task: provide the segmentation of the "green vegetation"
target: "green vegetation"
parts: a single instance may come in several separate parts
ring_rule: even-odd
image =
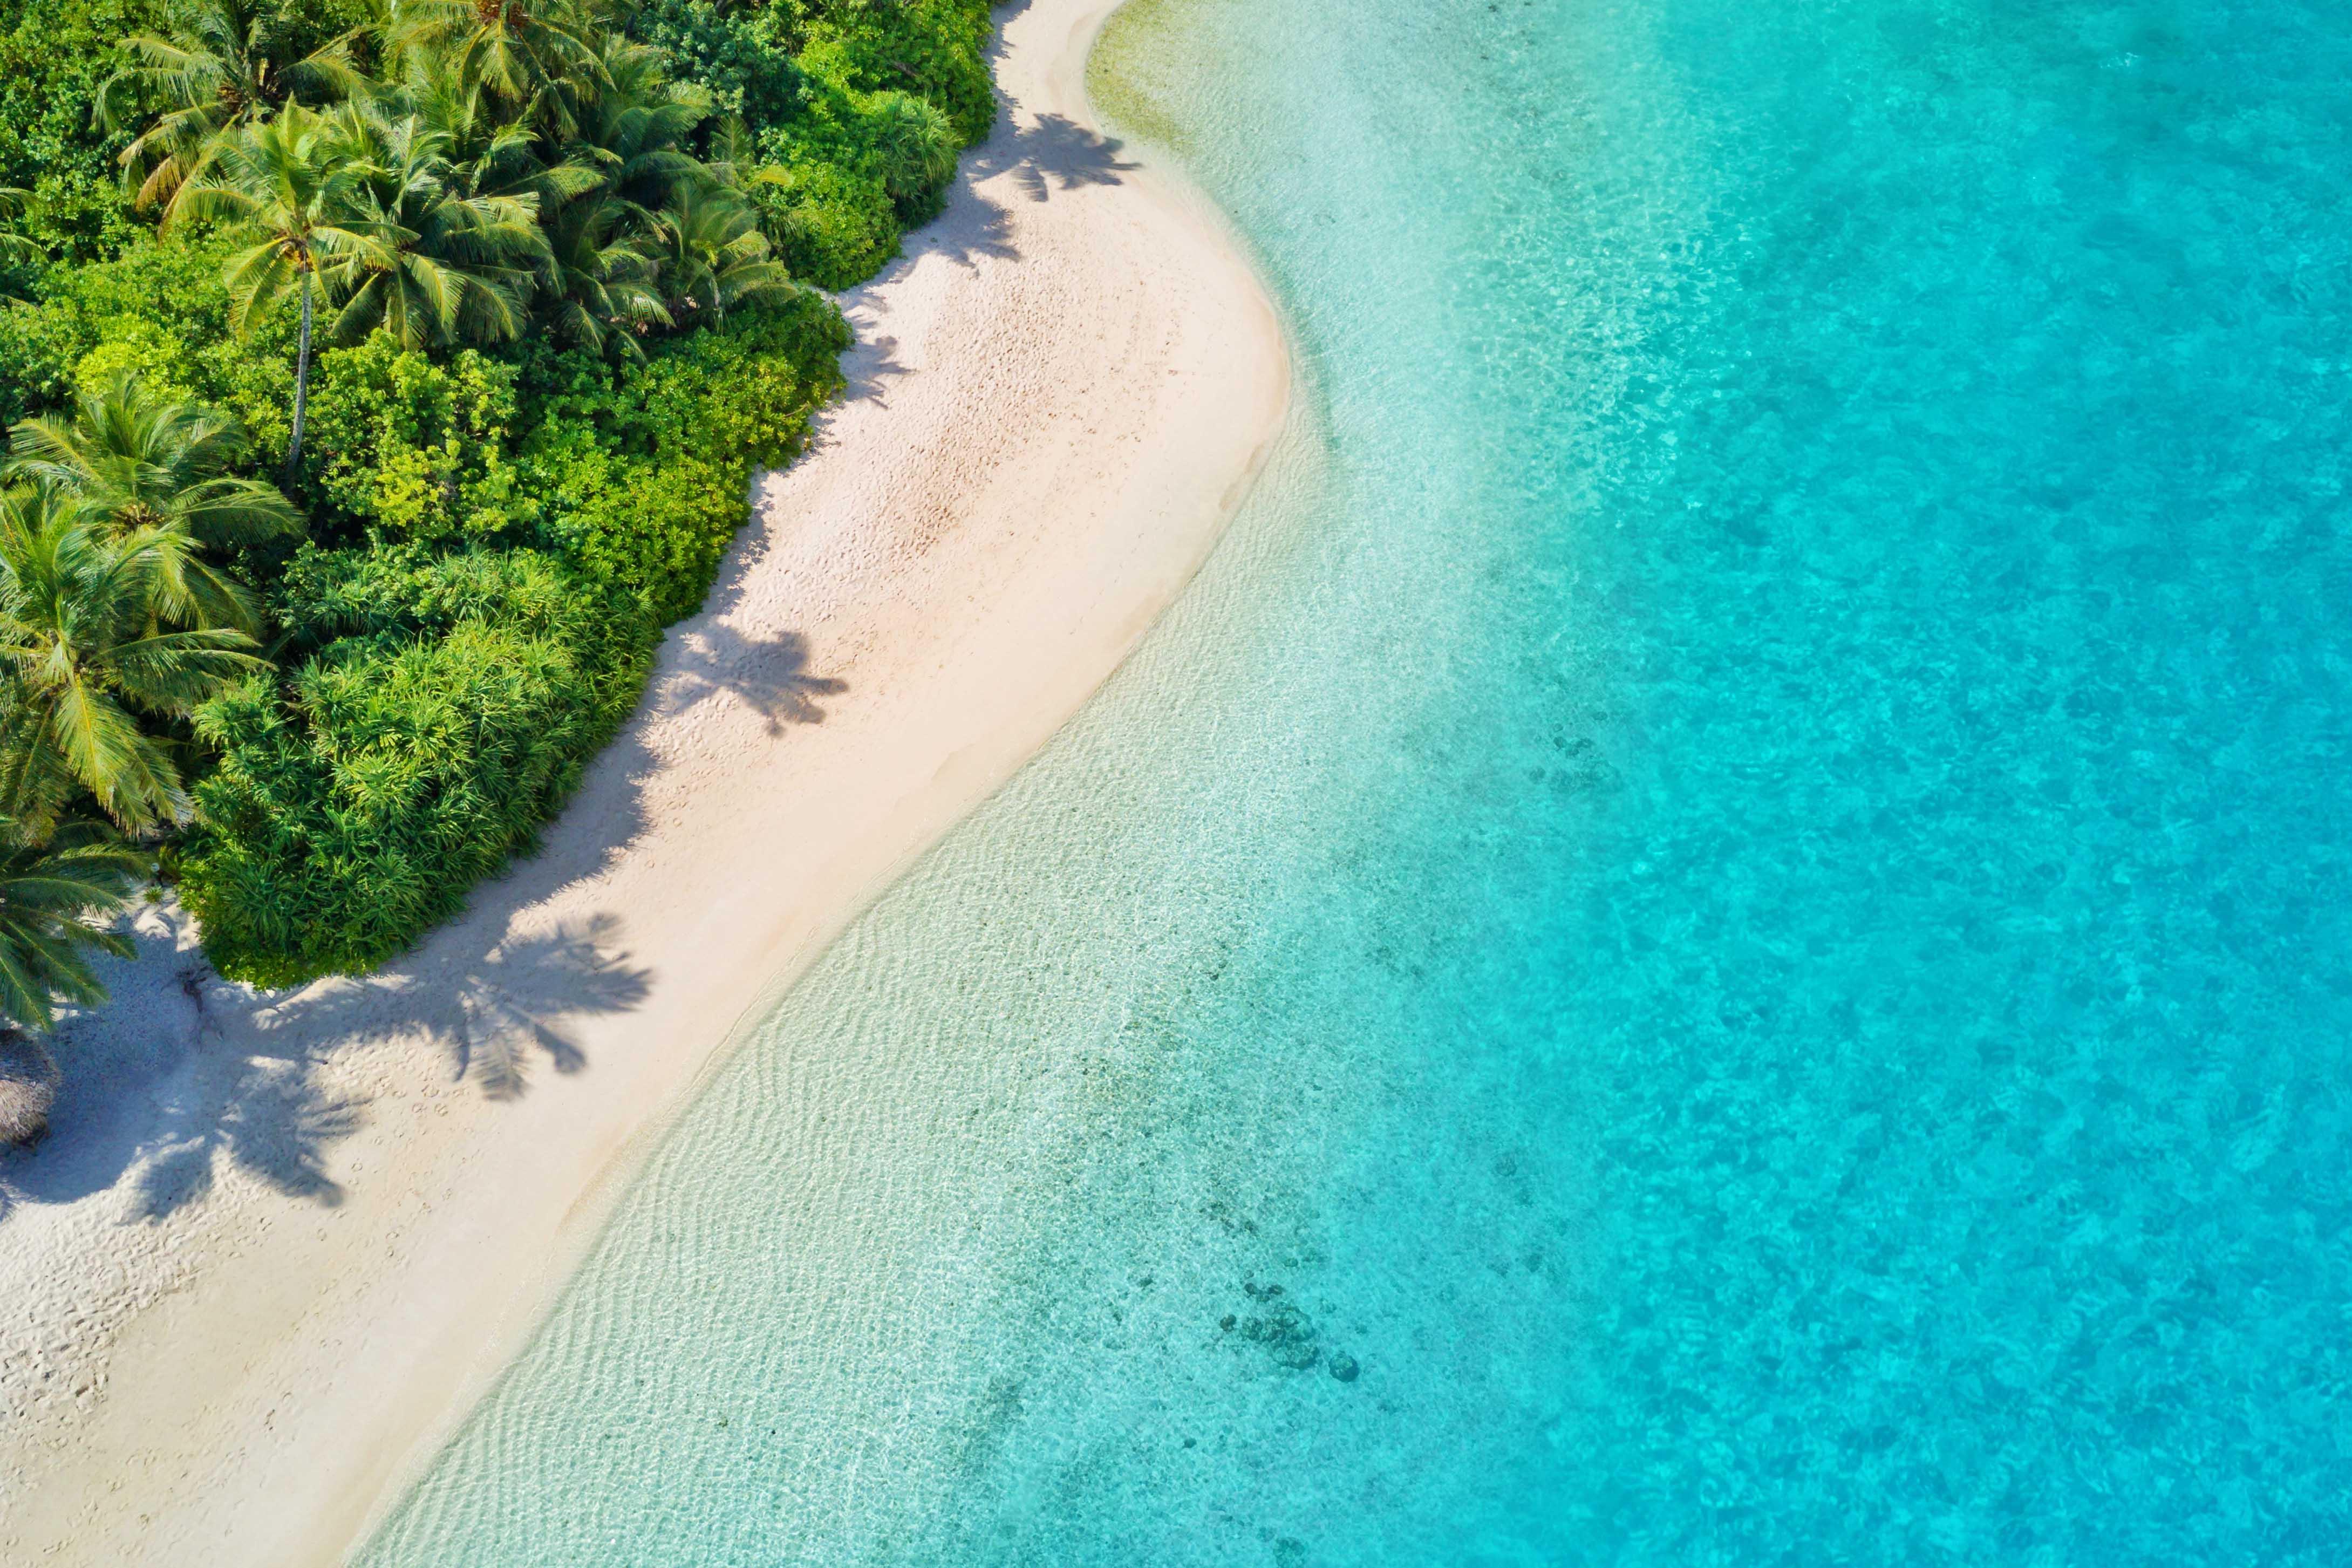
[[[13,1022],[39,1028],[51,1026],[58,1001],[83,1004],[102,1000],[104,994],[88,963],[87,949],[128,955],[129,942],[107,928],[111,914],[151,868],[148,858],[123,844],[100,825],[84,822],[60,826],[37,848],[16,842],[0,850],[0,1012]]]
[[[660,629],[700,604],[746,508],[750,472],[795,454],[813,412],[835,392],[848,329],[821,292],[867,277],[940,203],[957,156],[992,120],[983,0],[0,0],[0,422],[9,432],[0,529],[0,1020],[44,1029],[57,1004],[97,998],[86,956],[160,849],[222,973],[271,986],[372,967],[402,952],[532,839],[637,700]]]

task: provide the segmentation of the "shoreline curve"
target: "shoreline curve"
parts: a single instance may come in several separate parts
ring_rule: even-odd
[[[531,858],[476,891],[465,913],[379,975],[262,994],[209,978],[172,905],[140,915],[141,959],[110,973],[116,1004],[68,1026],[61,1044],[106,1077],[60,1105],[51,1144],[0,1164],[0,1559],[52,1563],[317,1564],[359,1546],[535,1332],[648,1153],[741,1033],[898,875],[1013,773],[1109,676],[1204,563],[1281,431],[1292,371],[1276,310],[1233,235],[1181,175],[1103,137],[1085,89],[1087,58],[1118,0],[1029,0],[1001,14],[994,63],[1003,111],[991,139],[967,154],[947,211],[875,280],[839,297],[858,337],[843,363],[850,385],[798,464],[757,479],[752,511],[703,611],[670,630],[645,700]]]

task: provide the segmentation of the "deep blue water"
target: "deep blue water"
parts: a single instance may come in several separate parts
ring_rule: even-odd
[[[2352,1555],[2351,920],[2352,594],[2352,6],[2261,2],[1148,0],[1116,26],[1097,74],[1113,113],[1180,154],[1255,246],[1297,333],[1306,401],[1284,459],[1193,592],[1101,700],[787,998],[658,1158],[554,1322],[378,1544],[371,1563],[2338,1563]]]

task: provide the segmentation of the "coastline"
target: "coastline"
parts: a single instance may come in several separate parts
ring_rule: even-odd
[[[1115,0],[1035,0],[1003,19],[996,65],[1006,117],[966,163],[948,210],[876,281],[842,297],[859,340],[844,363],[851,386],[799,465],[766,477],[709,605],[666,641],[646,700],[532,858],[478,891],[467,912],[382,975],[260,997],[191,971],[186,928],[168,906],[142,914],[142,960],[116,974],[117,1005],[72,1025],[60,1056],[111,1063],[131,1102],[62,1106],[52,1145],[0,1164],[11,1198],[0,1245],[0,1552],[15,1562],[318,1563],[359,1542],[527,1341],[639,1164],[740,1028],[928,845],[1012,774],[1108,675],[1205,559],[1281,422],[1289,370],[1272,305],[1199,197],[1097,132],[1084,89],[1086,58]]]

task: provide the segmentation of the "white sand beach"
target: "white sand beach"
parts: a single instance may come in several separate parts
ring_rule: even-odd
[[[842,299],[857,334],[847,394],[801,464],[767,477],[707,610],[671,630],[646,702],[532,857],[478,892],[466,914],[381,975],[261,995],[215,978],[168,901],[139,916],[142,958],[108,971],[117,1000],[61,1031],[68,1081],[47,1143],[0,1156],[0,1556],[7,1563],[304,1564],[335,1562],[399,1496],[535,1327],[635,1170],[733,1033],[921,851],[1010,775],[1102,682],[1204,560],[1281,421],[1289,373],[1275,312],[1213,216],[1174,179],[1098,132],[1083,93],[1084,59],[1111,0],[1036,0],[1007,13],[997,71],[1008,112],[966,166],[949,209],[877,281]]]

